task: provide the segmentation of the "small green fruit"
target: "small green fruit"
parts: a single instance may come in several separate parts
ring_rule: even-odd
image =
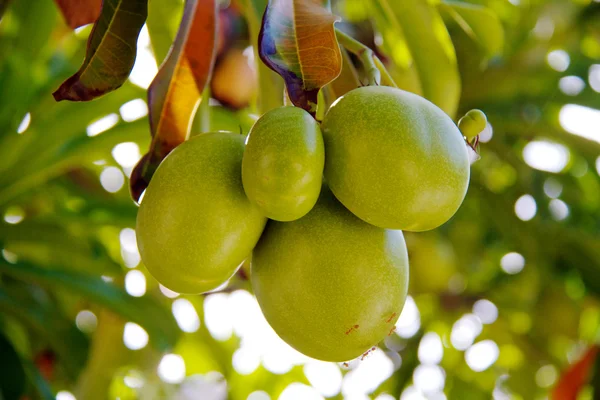
[[[344,95],[330,108],[322,124],[326,156],[325,177],[334,194],[347,208],[364,221],[383,228],[423,231],[438,227],[452,217],[462,203],[468,187],[470,167],[466,143],[453,121],[439,108],[424,98],[395,88],[370,86],[353,90]]]
[[[297,350],[311,357],[328,361],[345,361],[360,356],[391,333],[403,307],[407,295],[408,275],[408,260],[406,246],[402,232],[378,228],[359,219],[342,206],[324,186],[319,200],[310,213],[298,220],[286,223],[270,221],[253,253],[251,275],[254,292],[267,321],[281,338]]]
[[[152,275],[163,285],[174,291],[182,293],[199,293],[214,289],[231,277],[245,258],[249,255],[259,238],[266,222],[260,211],[248,201],[243,190],[240,173],[241,163],[244,147],[244,137],[237,134],[220,132],[199,135],[180,145],[169,154],[156,171],[146,191],[137,215],[137,239],[142,260]]]
[[[320,129],[316,121],[305,110],[295,107],[282,107],[267,112],[255,123],[250,132],[242,164],[242,176],[244,188],[249,200],[259,207],[268,218],[280,221],[289,221],[297,219],[309,212],[317,201],[321,187],[324,163],[324,146]]]
[[[478,135],[486,128],[487,124],[487,120],[486,116],[482,111],[477,109],[474,109],[467,112],[458,122],[458,126],[463,135],[469,140],[473,139]]]

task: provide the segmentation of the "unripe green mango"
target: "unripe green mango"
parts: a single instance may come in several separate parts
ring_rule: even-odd
[[[342,206],[327,188],[323,187],[319,201],[307,215],[295,221],[286,223],[270,221],[253,253],[251,276],[254,292],[267,321],[281,338],[297,350],[313,358],[329,361],[346,361],[360,356],[391,333],[403,307],[407,295],[408,275],[408,260],[406,246],[402,232],[378,228],[359,219]]]
[[[300,218],[310,211],[316,202],[321,188],[324,163],[324,148],[322,135],[318,123],[305,110],[295,107],[281,107],[265,113],[251,128],[242,162],[242,176],[244,188],[248,197],[268,218],[280,221],[290,221]]]
[[[352,212],[365,221],[383,228],[422,231],[436,228],[451,218],[458,209],[465,197],[469,182],[470,168],[466,144],[462,135],[454,123],[441,109],[422,97],[396,88],[370,86],[356,89],[339,98],[328,111],[322,123],[322,130],[325,144],[326,160],[324,174],[328,184],[338,199]]]
[[[180,293],[199,293],[214,289],[231,277],[255,246],[266,224],[266,219],[259,210],[248,201],[242,186],[240,171],[244,145],[244,137],[238,134],[220,132],[199,135],[181,144],[168,155],[155,172],[142,200],[138,213],[136,230],[138,245],[143,262],[154,277],[167,288]]]

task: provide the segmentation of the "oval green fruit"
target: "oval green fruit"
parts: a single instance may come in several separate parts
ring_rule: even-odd
[[[240,173],[241,163],[244,147],[244,137],[238,134],[218,132],[199,135],[180,145],[167,156],[156,171],[146,191],[137,215],[137,240],[142,260],[150,272],[161,284],[174,291],[182,293],[199,293],[214,289],[231,277],[256,244],[266,223],[266,219],[258,209],[249,202],[243,190]]]
[[[422,97],[396,88],[370,86],[352,90],[336,101],[325,116],[322,126],[326,152],[325,177],[334,194],[352,212],[365,221],[383,228],[423,231],[438,227],[452,217],[462,203],[468,187],[470,168],[466,144],[459,130],[453,122],[441,109]]]
[[[403,307],[407,295],[408,275],[408,262],[406,245],[401,231],[386,230],[366,223],[345,209],[324,186],[319,200],[313,209],[301,219],[286,223],[270,221],[253,253],[251,272],[253,290],[266,319],[279,336],[298,351],[317,359],[340,362],[358,357],[391,333]]]
[[[254,125],[250,131],[242,164],[242,178],[245,191],[250,201],[259,207],[268,218],[280,221],[290,221],[300,218],[310,211],[318,199],[321,187],[324,164],[324,147],[322,135],[318,123],[305,110],[295,107],[281,107],[265,113]]]

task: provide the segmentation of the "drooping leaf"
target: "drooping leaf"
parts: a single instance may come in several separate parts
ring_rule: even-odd
[[[0,334],[0,371],[3,371],[0,375],[0,398],[5,399],[19,399],[23,393],[25,388],[25,372],[19,356],[11,343],[4,335]]]
[[[119,88],[127,79],[135,62],[138,36],[147,16],[147,0],[104,0],[100,16],[96,22],[88,40],[88,45],[86,57],[79,71],[65,81],[53,94],[55,100],[88,101]]]
[[[342,67],[342,57],[335,33],[334,23],[340,20],[325,8],[321,0],[271,0],[266,8],[259,37],[259,54],[264,63],[283,77],[285,81],[288,94],[294,105],[305,109],[315,115],[318,91],[324,86],[333,80],[340,74]]]
[[[73,29],[95,22],[98,18],[100,14],[102,6],[102,0],[55,0],[55,2],[61,11],[64,18],[68,25]]]
[[[504,30],[498,18],[494,12],[488,8],[483,6],[456,1],[448,0],[441,2],[439,6],[441,10],[453,18],[460,27],[473,39],[478,43],[485,52],[487,56],[493,56],[501,53],[504,43]]]
[[[393,28],[399,31],[405,39],[417,72],[423,96],[434,103],[452,117],[454,117],[458,107],[461,89],[461,82],[456,60],[456,54],[448,32],[438,11],[433,5],[426,1],[418,0],[376,0],[377,5],[387,16]]]
[[[188,138],[193,117],[205,87],[210,78],[215,61],[217,24],[217,0],[187,0],[179,30],[173,48],[148,89],[149,116],[152,139],[149,151],[136,166],[131,175],[130,184],[132,197],[137,201],[149,183],[154,172],[162,160],[178,145]]]
[[[331,105],[335,100],[350,91],[360,86],[360,82],[358,74],[347,51],[344,49],[341,50],[342,56],[342,67],[340,75],[325,87],[324,94],[327,105]]]
[[[21,280],[35,282],[43,286],[61,287],[70,291],[83,296],[138,324],[145,328],[156,347],[161,350],[167,350],[174,345],[179,335],[179,329],[170,311],[162,306],[150,297],[132,297],[120,288],[91,275],[62,270],[57,268],[51,269],[43,269],[28,263],[22,262],[13,265],[0,260],[0,272],[5,273]]]

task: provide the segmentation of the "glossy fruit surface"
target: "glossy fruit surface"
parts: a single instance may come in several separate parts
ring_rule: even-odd
[[[243,190],[240,173],[242,156],[244,149],[244,137],[238,134],[218,132],[199,135],[180,145],[168,155],[156,171],[144,195],[137,217],[137,240],[142,259],[147,268],[160,283],[174,291],[182,293],[197,293],[212,290],[220,285],[233,275],[242,261],[249,255],[260,236],[266,222],[260,211],[249,202]]]
[[[297,350],[311,357],[328,361],[345,361],[358,357],[391,333],[403,307],[407,295],[408,273],[408,261],[406,247],[402,232],[382,229],[366,223],[352,214],[339,203],[327,188],[323,187],[319,200],[313,209],[302,219],[286,223],[270,221],[253,253],[251,275],[254,292],[268,322],[279,336]]]
[[[267,217],[280,221],[290,221],[300,218],[310,211],[318,199],[321,187],[324,164],[324,147],[322,135],[318,124],[309,113],[299,107],[282,107],[270,111],[263,115],[251,129],[242,163],[242,175],[244,188],[248,198],[262,210]]]
[[[463,201],[469,182],[470,167],[466,145],[461,133],[451,119],[439,108],[424,98],[395,88],[371,86],[353,90],[342,97],[330,108],[322,124],[326,155],[325,178],[337,198],[351,211],[363,220],[380,227],[416,231],[422,231],[435,228],[446,222],[457,210]]]

